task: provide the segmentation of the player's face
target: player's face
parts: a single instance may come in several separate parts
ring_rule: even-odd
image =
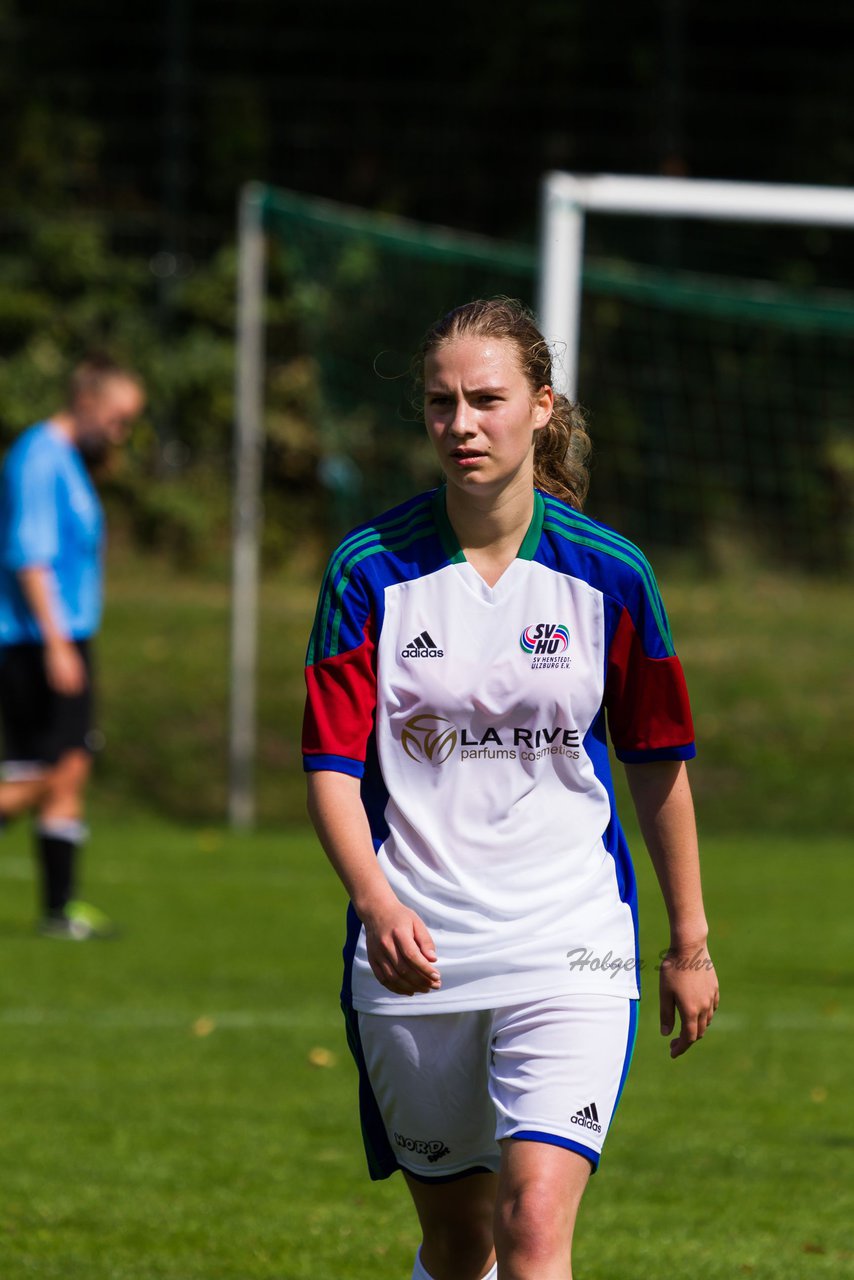
[[[86,446],[112,448],[118,447],[126,441],[133,423],[139,416],[144,406],[143,394],[136,383],[126,378],[116,377],[106,381],[97,392],[82,398],[75,409],[78,442]]]
[[[533,393],[512,342],[471,336],[454,340],[433,351],[426,357],[424,413],[427,430],[449,484],[465,491],[499,492],[515,481],[529,485],[533,482],[533,450],[536,431],[548,422],[553,408],[553,392],[547,385]]]

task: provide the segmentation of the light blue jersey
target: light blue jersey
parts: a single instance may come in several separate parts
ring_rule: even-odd
[[[72,639],[90,638],[98,629],[102,608],[102,549],[104,522],[101,504],[78,449],[48,421],[29,428],[11,445],[0,473],[0,645],[42,641],[41,633],[23,596],[17,575],[24,568],[41,567],[49,570],[54,588],[56,617],[66,636]]]

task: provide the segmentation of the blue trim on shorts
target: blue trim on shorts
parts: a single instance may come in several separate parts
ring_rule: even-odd
[[[612,1114],[611,1124],[618,1107],[631,1064],[637,1036],[639,1012],[639,999],[630,999],[629,1004],[629,1025],[626,1054]]]
[[[595,1171],[599,1163],[600,1153],[572,1139],[542,1131],[521,1130],[506,1136],[508,1140],[520,1140],[535,1141],[557,1146],[574,1152],[588,1159]]]
[[[589,1160],[592,1166],[592,1173],[597,1172],[601,1154],[575,1140],[546,1132],[523,1130],[507,1136],[512,1139],[519,1139],[549,1143],[576,1152]],[[639,1012],[639,999],[629,999],[629,1021],[626,1051],[616,1097],[607,1132],[603,1136],[603,1144],[612,1125],[630,1069],[637,1036]]]
[[[359,1076],[359,1105],[361,1129],[370,1178],[374,1180],[381,1180],[389,1177],[401,1167],[389,1142],[384,1123],[370,1082],[358,1025],[358,1015],[353,1008],[342,1002],[348,1045],[355,1061]]]

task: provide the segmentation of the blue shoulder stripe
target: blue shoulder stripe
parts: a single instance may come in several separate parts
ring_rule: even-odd
[[[386,551],[402,550],[416,540],[435,532],[429,494],[423,500],[416,502],[402,515],[395,515],[388,519],[381,518],[372,525],[357,531],[343,542],[332,556],[323,581],[307,657],[307,665],[311,665],[320,656],[327,657],[337,655],[341,626],[344,614],[344,598],[355,567],[365,558]]]
[[[544,494],[546,500],[547,514],[544,528],[559,535],[568,541],[600,551],[627,564],[639,574],[664,647],[669,656],[673,656],[675,652],[668,620],[651,566],[641,551],[629,540]]]
[[[319,605],[322,601],[329,585],[338,568],[349,552],[369,539],[388,533],[392,533],[398,526],[407,527],[414,515],[420,514],[422,509],[430,500],[429,495],[423,495],[420,501],[415,502],[401,516],[393,512],[386,513],[370,524],[360,526],[346,537],[338,546],[329,561],[320,590]]]

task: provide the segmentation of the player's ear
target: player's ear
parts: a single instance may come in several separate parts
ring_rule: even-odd
[[[555,397],[552,387],[545,383],[537,393],[534,399],[534,430],[540,429],[548,423],[552,415]]]

